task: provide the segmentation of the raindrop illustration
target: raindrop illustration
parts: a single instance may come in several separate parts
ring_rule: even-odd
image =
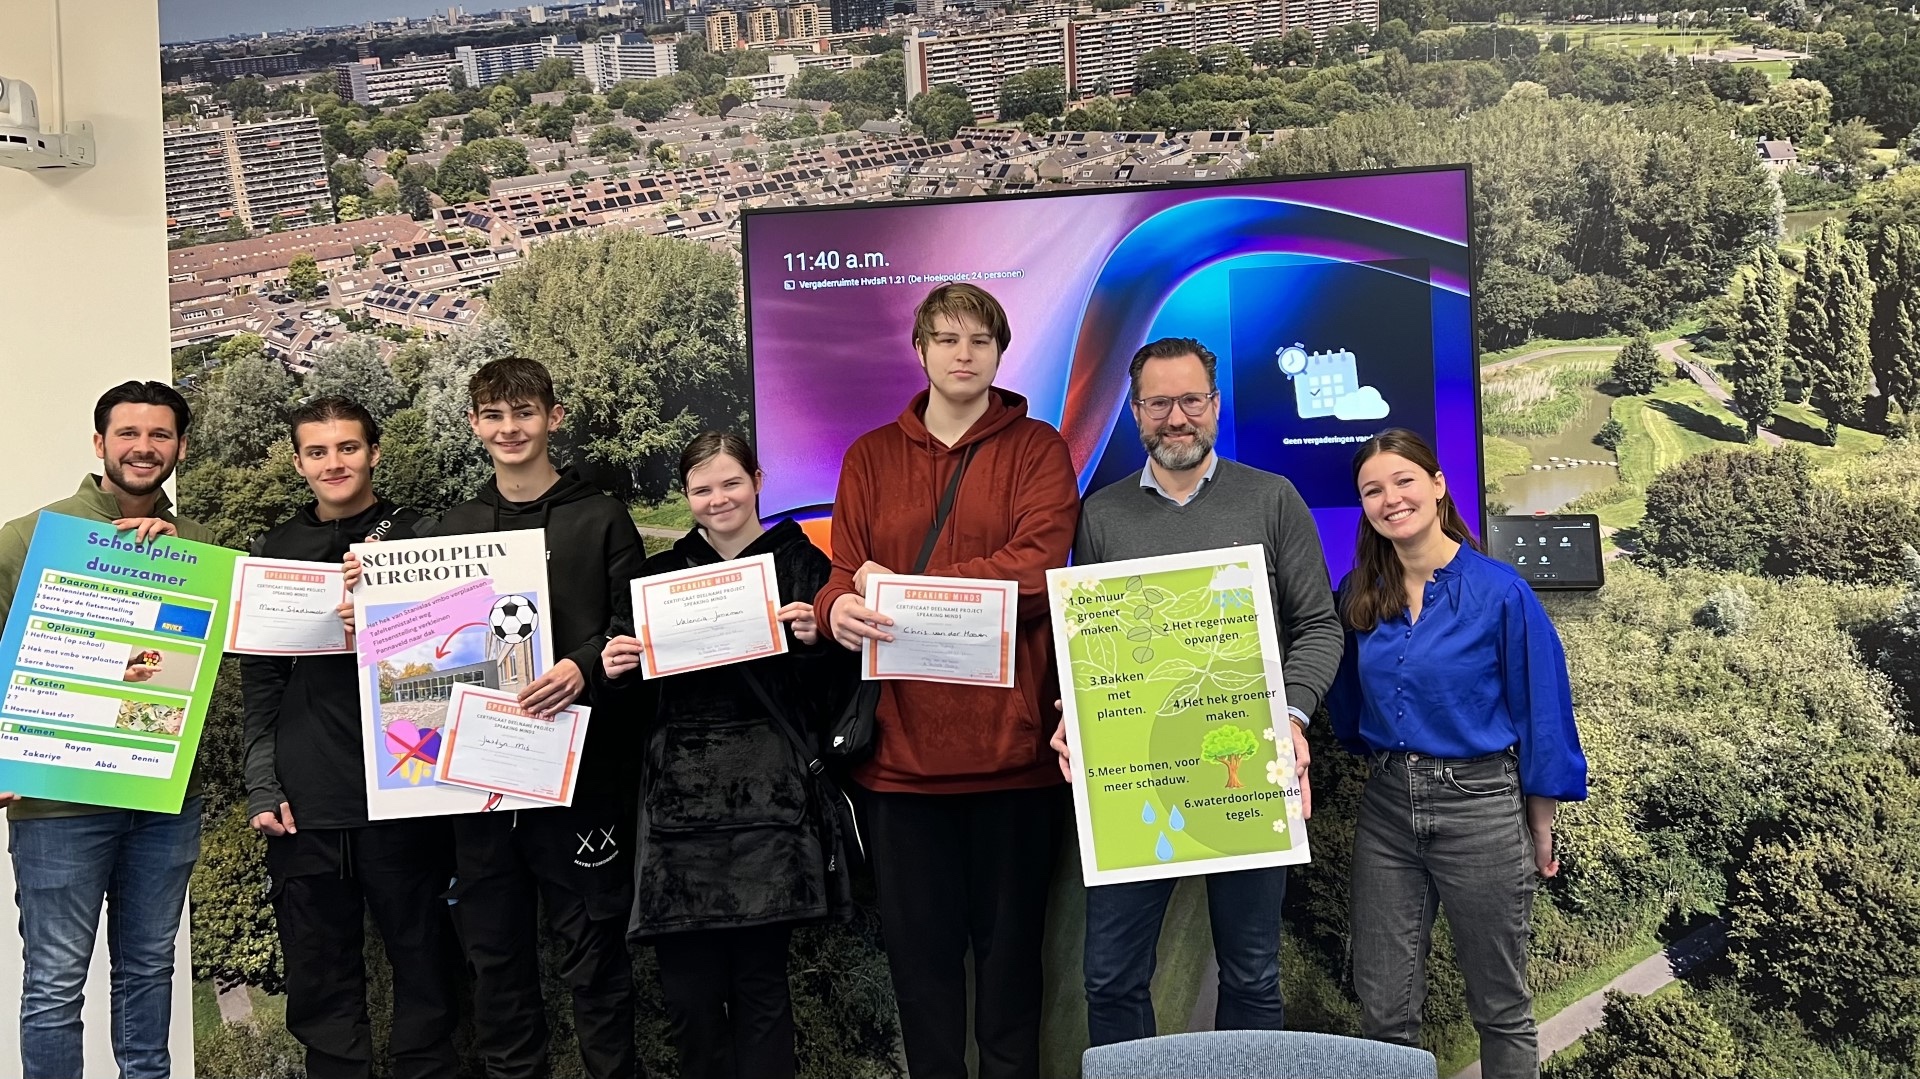
[[[1144,802],[1141,817],[1143,823],[1150,824],[1154,823],[1157,819],[1155,809],[1150,802]]]
[[[1173,848],[1166,834],[1162,832],[1159,836],[1155,849],[1155,853],[1158,860],[1164,862],[1172,860],[1174,853]]]
[[[1176,831],[1180,831],[1184,829],[1185,820],[1180,808],[1177,804],[1171,811],[1168,822],[1170,828]]]

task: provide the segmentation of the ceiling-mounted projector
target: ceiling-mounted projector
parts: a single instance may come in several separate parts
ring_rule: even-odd
[[[87,168],[95,165],[95,148],[91,122],[67,123],[64,133],[54,134],[41,132],[37,97],[32,87],[21,80],[0,78],[0,166],[33,170]]]

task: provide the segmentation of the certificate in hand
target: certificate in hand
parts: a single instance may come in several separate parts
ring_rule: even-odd
[[[277,655],[303,655],[348,652],[354,647],[335,609],[348,598],[340,564],[243,557],[234,561],[232,611],[225,651],[246,654]]]
[[[449,699],[445,750],[440,755],[435,778],[438,782],[515,796],[530,801],[554,805],[570,805],[590,713],[588,707],[569,707],[545,719],[519,706],[516,694],[457,684]]]
[[[758,659],[787,652],[787,641],[777,619],[778,584],[772,555],[766,554],[636,579],[631,584],[636,634],[642,645],[642,677],[648,679]]]
[[[1017,581],[886,574],[868,576],[866,606],[894,620],[886,629],[895,639],[891,642],[864,641],[862,679],[901,679],[1011,688],[1014,674],[1013,640],[1019,595]]]

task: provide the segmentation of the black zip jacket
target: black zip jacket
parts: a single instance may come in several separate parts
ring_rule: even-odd
[[[546,529],[547,570],[555,662],[571,658],[587,680],[578,703],[596,708],[582,751],[574,802],[575,807],[591,807],[615,801],[630,807],[636,780],[637,738],[613,713],[597,711],[611,702],[599,656],[616,624],[631,624],[630,580],[639,574],[644,555],[638,533],[625,507],[568,468],[548,491],[530,502],[517,503],[506,500],[490,480],[475,498],[451,508],[431,534],[445,536],[540,528]]]
[[[773,725],[788,722],[808,745],[818,746],[816,734],[850,694],[858,674],[857,657],[824,636],[807,647],[790,637],[788,654],[653,680],[646,739],[635,873],[635,909],[628,935],[636,939],[667,933],[825,920],[845,913],[825,870],[832,843],[818,786],[791,741]],[[831,562],[790,518],[757,537],[738,557],[773,555],[781,603],[812,599],[831,571]],[[720,562],[722,558],[696,528],[669,549],[647,558],[641,577]],[[744,679],[749,670],[786,714],[772,717]]]
[[[241,656],[244,708],[244,769],[250,817],[289,803],[296,827],[324,829],[367,826],[365,762],[356,661],[352,653],[295,657]],[[415,511],[383,500],[354,518],[323,522],[311,504],[262,536],[250,549],[253,556],[338,564],[352,544],[375,539],[409,539],[429,531],[433,522]]]

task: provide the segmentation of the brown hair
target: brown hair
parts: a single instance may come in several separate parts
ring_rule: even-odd
[[[1157,359],[1172,359],[1192,355],[1201,362],[1207,376],[1210,390],[1217,390],[1217,356],[1195,338],[1165,337],[1144,345],[1134,354],[1129,367],[1130,383],[1129,400],[1138,400],[1140,377],[1147,362]]]
[[[481,367],[469,380],[468,387],[472,410],[476,412],[484,405],[496,403],[510,405],[532,403],[551,410],[557,402],[551,375],[544,365],[535,360],[518,357],[508,357],[491,361]]]
[[[300,451],[299,427],[311,423],[325,423],[331,421],[356,422],[362,427],[364,441],[370,446],[376,446],[380,443],[381,431],[379,424],[362,404],[345,396],[330,395],[315,398],[290,412],[287,418],[289,435],[295,452]]]
[[[729,456],[738,461],[750,478],[760,472],[757,458],[750,442],[737,432],[708,430],[696,436],[684,449],[679,460],[679,473],[683,492],[687,485],[689,473],[695,468],[719,456]]]
[[[916,348],[922,348],[935,332],[934,320],[941,316],[956,319],[968,318],[978,322],[995,338],[1000,352],[1004,353],[1011,340],[1010,324],[1002,306],[991,294],[976,286],[965,283],[947,283],[934,288],[919,305],[915,313],[912,341]]]
[[[174,414],[176,422],[175,437],[185,438],[191,423],[192,412],[185,398],[171,386],[157,381],[134,381],[125,382],[109,390],[98,399],[93,414],[95,433],[105,435],[113,409],[120,404],[149,405],[170,408]]]
[[[1379,534],[1363,512],[1358,527],[1353,585],[1344,599],[1342,616],[1349,627],[1360,632],[1370,632],[1381,621],[1406,609],[1403,568],[1394,544]],[[1441,473],[1437,455],[1418,434],[1403,428],[1391,428],[1374,435],[1355,452],[1352,462],[1352,476],[1357,490],[1361,468],[1369,459],[1384,454],[1397,454],[1435,478]],[[1449,490],[1436,507],[1443,532],[1455,541],[1480,549]]]

